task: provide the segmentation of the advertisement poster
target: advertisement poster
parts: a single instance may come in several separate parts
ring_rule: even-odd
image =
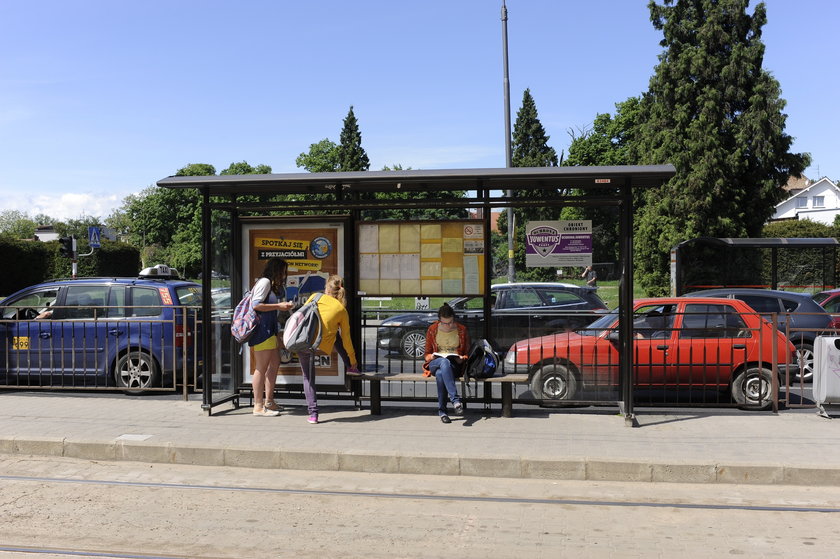
[[[526,267],[534,267],[588,266],[592,264],[592,220],[560,220],[558,221],[535,221],[526,223]]]
[[[344,275],[343,250],[343,225],[339,223],[300,223],[278,224],[261,223],[243,225],[242,236],[242,250],[244,266],[247,276],[242,278],[243,289],[251,289],[262,275],[266,262],[271,258],[279,257],[287,261],[288,267],[285,298],[300,307],[312,293],[323,292],[328,278],[333,274]],[[318,354],[315,358],[317,382],[321,384],[344,384],[343,363],[334,350],[331,355]],[[278,384],[297,384],[302,382],[301,370],[296,355],[281,349],[281,362],[277,380]],[[253,350],[247,349],[244,353],[244,382],[250,382],[253,369]]]

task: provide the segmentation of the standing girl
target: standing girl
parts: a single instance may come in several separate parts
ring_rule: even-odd
[[[350,335],[349,317],[345,305],[347,300],[342,278],[337,275],[331,275],[326,282],[324,293],[317,302],[321,321],[321,327],[322,339],[317,351],[329,355],[335,347],[345,363],[349,363],[350,369],[357,369],[357,361]],[[298,352],[298,357],[304,379],[304,391],[307,402],[309,416],[308,423],[318,423],[318,408],[315,387],[314,352],[307,350]],[[312,299],[315,295],[311,295],[307,302]]]
[[[265,416],[279,416],[279,406],[273,399],[280,360],[278,334],[280,330],[278,316],[278,311],[290,311],[295,303],[284,301],[287,270],[287,262],[280,258],[272,258],[266,263],[261,277],[256,283],[252,291],[253,308],[259,313],[260,322],[258,327],[247,343],[254,351],[254,369],[252,377],[252,386],[254,397],[254,415]]]

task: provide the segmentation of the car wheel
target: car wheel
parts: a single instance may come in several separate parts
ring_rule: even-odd
[[[425,356],[426,335],[424,331],[418,330],[410,330],[403,334],[400,340],[400,354],[404,357],[411,359],[419,359]]]
[[[814,348],[812,344],[808,343],[795,344],[800,364],[800,372],[792,379],[797,381],[812,382],[813,377],[814,359]]]
[[[141,392],[157,385],[159,377],[159,373],[157,364],[152,356],[142,351],[131,351],[122,355],[118,360],[115,367],[114,375],[117,386],[124,389],[128,392]]]
[[[535,372],[531,380],[531,391],[535,398],[541,399],[560,400],[569,400],[574,398],[576,394],[578,381],[575,376],[566,366],[557,364],[549,364],[543,366]]]
[[[735,379],[732,384],[731,391],[732,396],[736,403],[744,407],[763,409],[767,409],[771,406],[773,397],[772,390],[772,372],[765,368],[756,368],[754,367],[741,372]]]

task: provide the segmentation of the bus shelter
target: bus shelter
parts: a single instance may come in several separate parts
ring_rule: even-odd
[[[296,261],[287,283],[287,298],[300,297],[322,288],[326,275],[336,272],[345,278],[351,325],[360,324],[363,297],[425,297],[443,295],[470,295],[482,299],[484,316],[491,316],[490,287],[494,276],[491,240],[491,215],[507,208],[540,208],[558,214],[564,207],[592,207],[609,210],[606,226],[618,228],[620,393],[618,404],[627,421],[633,418],[632,370],[633,216],[633,190],[660,185],[676,173],[672,165],[648,166],[566,167],[383,171],[210,176],[172,176],[158,181],[158,187],[199,190],[202,202],[202,277],[212,281],[203,281],[203,317],[211,317],[202,331],[204,408],[212,414],[212,408],[226,402],[238,403],[240,391],[249,389],[250,372],[249,351],[241,351],[229,334],[229,311],[213,306],[213,278],[228,277],[232,305],[260,274],[263,261],[275,256]],[[435,269],[436,260],[446,262],[446,254],[424,258],[424,250],[438,251],[454,238],[462,255],[450,278]],[[326,358],[318,372],[318,387],[350,387],[337,360]],[[296,364],[284,360],[277,383],[299,384],[302,378]],[[400,231],[419,231],[417,258],[397,240]],[[412,218],[412,211],[442,209],[449,217],[442,219]],[[354,346],[360,348],[358,328],[351,328]]]
[[[673,248],[671,256],[671,290],[673,295],[679,296],[695,290],[734,287],[818,291],[835,288],[836,284],[837,254],[838,241],[834,238],[727,238],[699,237],[684,241]]]

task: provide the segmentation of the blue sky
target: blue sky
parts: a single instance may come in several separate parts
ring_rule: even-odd
[[[504,167],[504,134],[500,0],[321,0],[316,2],[185,0],[0,0],[0,170],[0,210],[13,209],[65,219],[84,215],[105,217],[124,200],[189,163],[211,163],[219,171],[236,161],[270,165],[274,172],[297,172],[295,158],[324,137],[337,142],[344,117],[353,104],[373,170],[397,163],[417,169]],[[613,112],[615,103],[645,91],[656,64],[661,36],[650,24],[646,0],[507,0],[512,120],[526,88],[531,88],[541,119],[558,153],[569,146],[569,130],[584,130],[599,112]],[[794,150],[812,153],[813,164],[805,174],[840,179],[840,113],[836,99],[840,88],[836,23],[840,18],[840,3],[830,0],[766,0],[769,22],[764,28],[765,66],[780,82],[787,103],[787,132],[795,138]]]

